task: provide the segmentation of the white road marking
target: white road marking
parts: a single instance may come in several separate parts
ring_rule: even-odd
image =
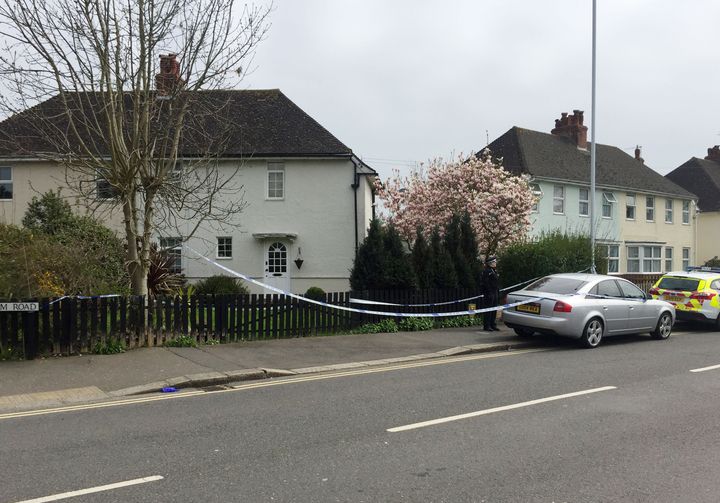
[[[387,429],[388,432],[398,432],[430,426],[494,413],[525,407],[551,401],[559,400],[589,394],[617,389],[614,385],[563,394],[504,406],[467,413],[448,417],[425,421]]]
[[[24,500],[16,503],[40,503],[51,502],[74,497],[89,494],[111,490],[134,485],[157,481],[163,479],[163,476],[156,475],[106,485],[57,494],[28,500]]]
[[[498,358],[510,356],[518,356],[523,354],[549,351],[549,349],[528,349],[522,350],[499,352],[492,352],[454,357],[447,357],[424,361],[413,362],[365,368],[355,370],[307,375],[276,379],[269,379],[238,385],[234,385],[229,389],[210,391],[182,391],[178,393],[143,396],[87,404],[63,406],[59,407],[18,412],[0,413],[0,420],[29,417],[34,416],[86,410],[168,400],[187,398],[195,396],[207,396],[212,394],[234,392],[252,389],[292,384],[304,382],[399,370],[403,370],[411,368],[454,363],[476,360]]]
[[[694,372],[694,373],[712,370],[719,369],[720,367],[720,365],[713,365],[715,366],[711,366],[695,369],[690,370],[690,372]]]

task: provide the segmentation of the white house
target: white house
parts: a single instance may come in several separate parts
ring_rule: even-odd
[[[309,286],[318,286],[327,291],[343,291],[349,289],[349,276],[357,248],[364,238],[373,213],[373,180],[377,173],[363,162],[346,146],[279,91],[275,90],[232,90],[202,91],[204,99],[218,99],[224,103],[226,117],[232,117],[229,139],[218,162],[219,173],[233,173],[247,207],[232,221],[202,225],[191,235],[196,222],[191,219],[170,225],[161,219],[158,223],[158,243],[176,254],[176,267],[192,281],[212,275],[225,273],[180,246],[182,242],[219,264],[259,280],[295,293],[303,293]],[[71,193],[62,165],[47,160],[47,144],[36,133],[25,134],[22,117],[13,116],[0,123],[0,222],[19,224],[32,197],[61,187],[79,213],[87,210],[88,201]],[[120,211],[113,208],[102,218],[109,226],[119,231],[122,225]],[[96,199],[111,198],[113,193],[100,180],[94,195]],[[44,107],[52,111],[54,97],[36,106],[35,114]],[[190,148],[180,154],[190,166],[195,152]],[[260,292],[259,288],[250,286],[251,291]]]

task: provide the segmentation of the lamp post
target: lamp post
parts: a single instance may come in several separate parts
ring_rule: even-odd
[[[592,5],[592,80],[591,103],[591,151],[590,162],[591,166],[590,179],[590,223],[591,245],[591,273],[596,274],[595,255],[595,238],[596,232],[595,209],[595,198],[596,182],[595,178],[596,162],[595,120],[596,116],[595,95],[596,97],[596,0],[593,0]]]

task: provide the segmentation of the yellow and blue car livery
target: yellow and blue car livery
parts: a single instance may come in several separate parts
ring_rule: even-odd
[[[687,271],[669,272],[662,276],[648,292],[655,299],[667,301],[675,306],[677,319],[710,322],[715,324],[716,329],[720,330],[720,268],[698,267],[691,267]]]

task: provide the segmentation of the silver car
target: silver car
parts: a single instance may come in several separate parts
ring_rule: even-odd
[[[604,336],[648,332],[656,339],[666,339],[670,336],[676,315],[674,306],[667,302],[653,299],[632,283],[624,279],[611,276],[588,274],[569,273],[550,275],[538,280],[521,290],[508,294],[508,303],[531,301],[503,311],[503,322],[520,336],[529,336],[536,332],[554,334],[579,339],[585,347],[594,348],[599,344]]]

